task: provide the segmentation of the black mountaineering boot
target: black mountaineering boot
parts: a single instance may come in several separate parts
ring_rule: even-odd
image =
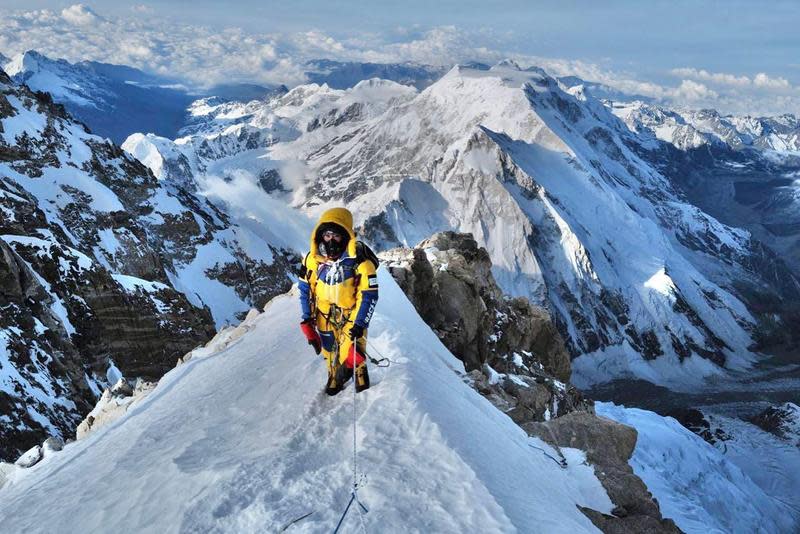
[[[367,366],[366,362],[356,368],[355,375],[355,382],[356,392],[360,392],[369,388],[370,384]]]
[[[335,378],[340,390],[343,389],[344,385],[349,381],[352,376],[352,370],[344,364],[340,364],[336,371]]]
[[[338,382],[337,379],[336,374],[329,374],[328,379],[325,390],[325,393],[330,396],[335,395],[341,391],[341,382]]]

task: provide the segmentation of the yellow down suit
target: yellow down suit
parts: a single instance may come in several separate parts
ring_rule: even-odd
[[[349,333],[351,328],[356,324],[364,329],[364,334],[356,342],[356,368],[360,370],[361,361],[365,365],[366,330],[372,317],[378,298],[377,265],[363,254],[364,245],[357,242],[353,226],[353,215],[345,208],[334,208],[324,212],[311,234],[310,251],[303,260],[304,274],[299,283],[301,309],[303,320],[314,320],[321,339],[322,352],[327,361],[330,380],[342,363],[352,370],[353,346]],[[319,228],[327,223],[333,223],[344,229],[349,237],[345,251],[335,260],[327,257],[321,252],[318,240]]]

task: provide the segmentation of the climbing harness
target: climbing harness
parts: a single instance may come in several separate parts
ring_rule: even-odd
[[[354,323],[351,319],[345,317],[344,310],[332,304],[328,314],[319,313],[324,319],[338,330],[342,332],[347,323]],[[388,367],[392,364],[399,364],[401,363],[384,356],[369,340],[366,340],[366,346],[376,353],[381,358],[374,358],[364,350],[364,356],[373,364],[377,367],[384,368]],[[331,370],[336,371],[335,366]],[[336,366],[338,368],[338,359]]]

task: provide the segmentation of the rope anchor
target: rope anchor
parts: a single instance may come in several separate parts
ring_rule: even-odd
[[[338,534],[340,528],[354,500],[360,508],[359,513],[361,517],[361,510],[363,510],[363,513],[368,513],[368,509],[364,506],[358,498],[357,493],[355,490],[351,493],[351,497],[335,529],[333,534]],[[363,526],[363,516],[362,518],[362,528]]]

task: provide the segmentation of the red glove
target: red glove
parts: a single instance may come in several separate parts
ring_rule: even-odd
[[[355,344],[353,344],[344,363],[348,369],[353,369],[353,361],[355,356],[355,366],[357,367],[365,362],[365,358],[363,354],[357,349]]]
[[[321,339],[311,319],[308,319],[301,322],[301,329],[308,342],[314,349],[317,355],[321,350]]]

